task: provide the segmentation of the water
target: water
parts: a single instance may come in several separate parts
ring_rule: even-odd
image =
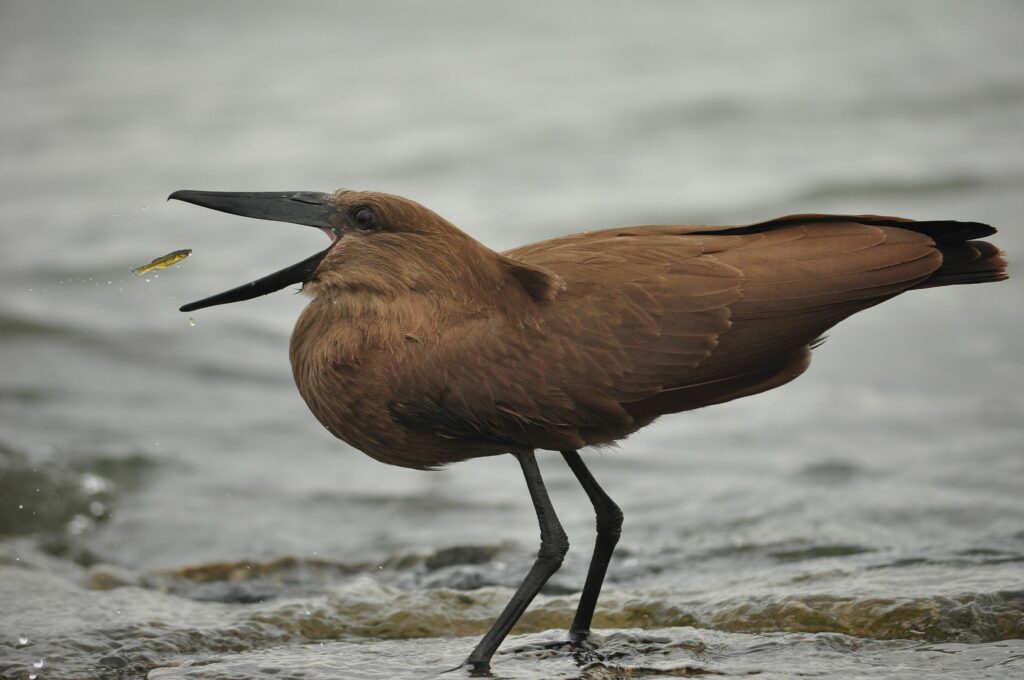
[[[336,442],[315,423],[291,385],[286,339],[303,300],[287,293],[186,316],[177,306],[286,266],[324,247],[316,230],[244,220],[161,199],[178,188],[249,190],[374,188],[418,198],[497,249],[576,230],[650,222],[740,223],[792,212],[827,211],[970,219],[993,223],[1013,263],[1024,250],[1024,85],[1021,5],[1012,2],[760,3],[367,4],[6,4],[0,7],[0,78],[5,104],[0,126],[0,272],[0,678],[424,678],[460,663],[527,569],[538,538],[529,502],[513,459],[472,461],[435,474],[387,468]],[[557,456],[542,456],[542,468],[573,547],[567,561],[494,661],[497,677],[541,679],[681,676],[1008,677],[1024,669],[1024,402],[1020,353],[1022,278],[1007,283],[912,293],[842,323],[816,353],[813,369],[783,390],[659,422],[611,451],[587,454],[591,469],[626,512],[625,532],[595,621],[600,630],[590,651],[560,646],[585,572],[593,521],[585,498]],[[143,282],[129,268],[187,246],[194,257]]]

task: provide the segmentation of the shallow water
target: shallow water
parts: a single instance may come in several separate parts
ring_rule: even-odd
[[[286,340],[303,299],[286,294],[182,316],[178,305],[296,262],[323,246],[321,234],[163,202],[172,189],[381,189],[420,199],[496,249],[585,228],[652,222],[740,223],[792,212],[866,212],[990,222],[1011,259],[1024,250],[1024,132],[1023,11],[1018,3],[694,3],[513,5],[376,3],[368,6],[176,3],[161,6],[25,3],[0,5],[0,80],[6,107],[0,122],[0,272],[0,678],[427,678],[459,664],[503,605],[535,554],[537,528],[515,460],[480,460],[432,474],[387,468],[333,440],[309,415],[291,383]],[[848,320],[833,331],[807,374],[783,390],[661,421],[612,450],[587,454],[593,473],[626,511],[625,531],[594,623],[600,630],[589,650],[562,645],[589,558],[593,520],[585,497],[557,456],[541,456],[545,478],[574,548],[494,662],[501,678],[769,677],[1006,678],[1024,671],[1024,364],[1020,357],[1022,279],[1005,283],[914,292]],[[128,271],[162,253],[187,247],[195,253],[179,266],[139,278]]]

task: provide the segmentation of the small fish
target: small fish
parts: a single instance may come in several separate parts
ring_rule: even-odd
[[[179,262],[191,255],[192,249],[181,249],[173,252],[153,260],[148,264],[136,268],[132,270],[133,273],[140,276],[152,271],[166,268]]]

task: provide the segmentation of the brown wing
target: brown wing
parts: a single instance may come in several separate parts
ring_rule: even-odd
[[[409,373],[409,388],[392,403],[392,415],[402,424],[453,438],[524,448],[572,449],[619,439],[662,414],[700,407],[763,391],[794,378],[806,368],[810,345],[826,330],[845,317],[925,281],[943,262],[931,236],[904,227],[896,218],[817,216],[794,216],[750,227],[716,228],[680,226],[624,228],[571,236],[521,247],[505,255],[559,274],[567,287],[554,301],[538,303],[538,316],[527,324],[497,323],[491,318],[462,326],[435,349],[429,367]]]

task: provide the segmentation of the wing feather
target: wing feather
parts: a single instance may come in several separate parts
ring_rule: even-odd
[[[404,395],[392,404],[392,416],[401,423],[445,436],[518,447],[564,449],[609,442],[633,431],[661,414],[722,402],[775,387],[799,375],[807,366],[811,344],[839,320],[925,281],[943,262],[928,229],[893,217],[793,216],[749,227],[638,227],[579,234],[525,246],[502,255],[557,273],[567,286],[554,300],[538,303],[532,323],[496,323],[494,318],[467,323],[449,333],[431,352],[430,361],[409,369]]]

